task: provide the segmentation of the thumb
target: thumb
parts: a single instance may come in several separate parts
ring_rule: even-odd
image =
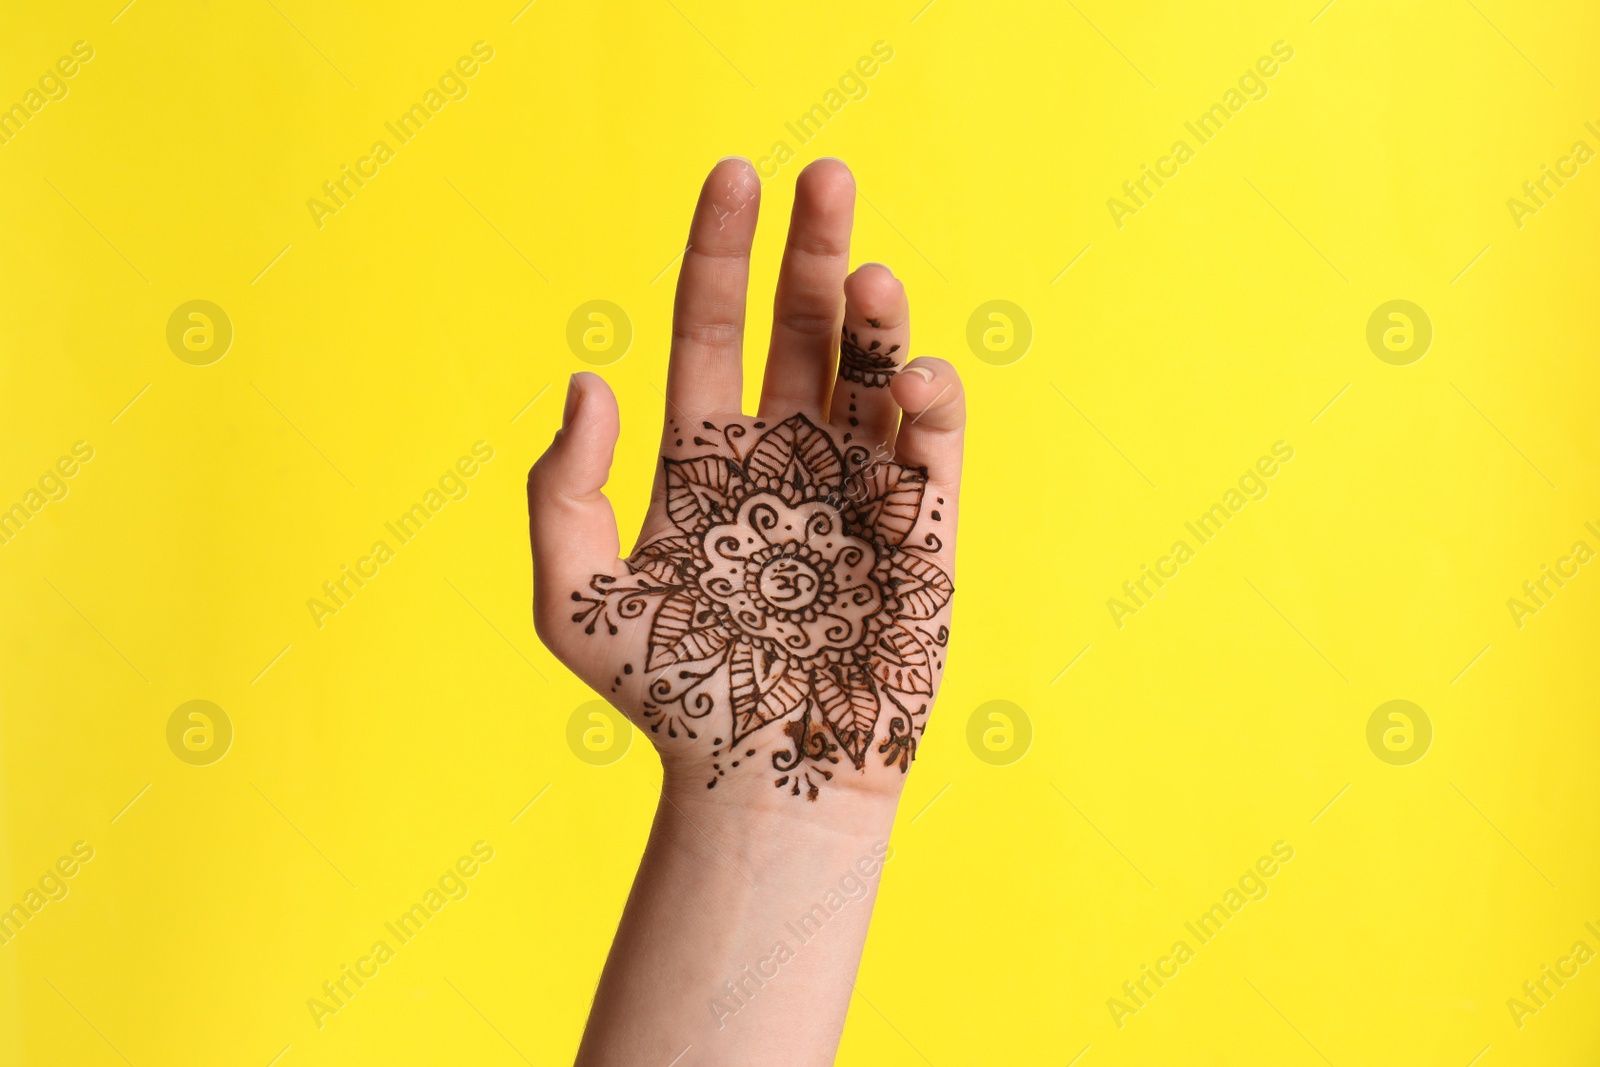
[[[607,480],[620,428],[617,401],[605,381],[593,373],[581,372],[571,376],[561,426],[550,446],[530,470],[527,487],[534,580],[535,628],[548,646],[559,637],[570,614],[572,592],[586,588],[593,574],[618,572],[619,537],[613,508],[602,491]]]

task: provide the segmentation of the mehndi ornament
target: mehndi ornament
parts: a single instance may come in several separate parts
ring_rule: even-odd
[[[777,722],[791,746],[772,753],[777,785],[814,800],[843,754],[857,770],[864,768],[874,742],[885,763],[906,769],[915,752],[948,636],[947,627],[925,628],[952,598],[953,584],[934,559],[942,543],[931,531],[920,545],[906,544],[922,512],[927,471],[876,458],[860,444],[841,453],[827,433],[799,413],[764,432],[741,459],[736,444],[748,433],[742,425],[729,425],[721,434],[735,458],[713,453],[684,459],[666,458],[666,511],[675,531],[641,546],[628,561],[629,576],[596,575],[573,618],[593,634],[597,623],[616,633],[615,620],[650,615],[644,713],[654,731],[697,738],[696,725],[715,715],[717,755],[737,767],[739,742]],[[726,772],[720,760],[708,787]]]

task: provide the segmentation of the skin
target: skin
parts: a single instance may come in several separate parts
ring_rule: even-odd
[[[774,786],[776,758],[794,746],[781,721],[770,722],[731,745],[717,716],[685,723],[696,736],[651,729],[649,684],[666,672],[644,669],[651,652],[651,612],[590,634],[573,619],[597,576],[623,583],[638,579],[621,554],[615,516],[603,492],[620,426],[616,399],[598,375],[580,372],[571,380],[560,432],[530,473],[528,486],[537,633],[560,660],[635,721],[663,755],[663,787],[655,823],[603,975],[577,1060],[580,1065],[693,1064],[826,1064],[834,1060],[904,779],[903,767],[880,755],[890,720],[888,697],[862,758],[815,764],[813,795]],[[904,286],[880,263],[847,272],[856,183],[842,162],[820,159],[801,174],[776,294],[772,335],[758,411],[741,413],[744,307],[761,187],[748,161],[727,158],[711,170],[695,210],[677,290],[661,452],[668,461],[747,450],[771,428],[800,413],[844,450],[853,443],[896,465],[927,473],[920,514],[897,559],[917,557],[951,577],[965,414],[964,392],[953,366],[926,356],[899,367],[884,388],[838,378],[840,327],[903,361],[909,346],[909,307]],[[665,464],[658,464],[653,499],[637,544],[647,545],[679,533],[667,512]],[[904,701],[919,734],[942,672],[942,642],[934,650],[931,692]],[[916,624],[930,631],[948,625],[950,606]],[[706,683],[720,710],[729,699],[726,685]],[[819,916],[812,928],[793,925],[808,912]]]

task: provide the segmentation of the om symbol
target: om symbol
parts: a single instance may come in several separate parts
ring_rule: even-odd
[[[762,569],[759,576],[759,589],[763,597],[774,606],[789,610],[803,609],[815,599],[821,583],[814,569],[805,562],[789,557],[780,556],[769,561]]]

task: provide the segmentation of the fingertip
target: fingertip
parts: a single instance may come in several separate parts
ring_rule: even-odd
[[[853,210],[856,189],[853,175],[843,162],[826,156],[808,165],[797,178],[795,206],[797,210]]]
[[[606,380],[591,372],[576,372],[569,379],[561,425],[549,446],[530,469],[527,484],[528,517],[535,585],[534,612],[536,629],[549,647],[560,641],[561,596],[588,573],[599,573],[612,567],[619,549],[614,513],[603,491],[609,475],[621,424],[616,399]]]
[[[931,420],[930,428],[948,429],[960,424],[964,416],[964,391],[956,368],[947,361],[936,357],[923,356],[910,361],[890,381],[891,392],[908,418],[918,421]]]
[[[736,155],[730,155],[718,160],[709,173],[708,177],[713,178],[719,177],[728,178],[755,177],[755,167],[748,158]]]
[[[802,171],[798,180],[805,183],[846,183],[853,189],[855,185],[853,173],[846,163],[836,157],[824,156],[809,163]]]
[[[702,189],[701,204],[721,231],[729,219],[741,215],[744,207],[758,205],[761,186],[756,170],[749,160],[738,156],[730,156],[718,161],[708,174]],[[752,215],[742,233],[746,236],[754,235],[754,218]]]
[[[867,263],[858,267],[845,281],[844,289],[849,313],[862,319],[873,321],[887,328],[900,325],[906,305],[906,289],[887,266],[879,263]]]
[[[576,372],[569,380],[562,422],[550,445],[529,473],[530,499],[542,489],[561,495],[576,496],[597,491],[606,481],[620,430],[620,416],[615,396],[603,378],[591,372]]]
[[[583,439],[586,448],[605,447],[608,451],[615,443],[620,431],[620,413],[615,395],[604,378],[592,372],[580,371],[573,374],[570,389],[579,396],[569,421],[564,422],[563,431],[569,430]]]
[[[605,379],[597,373],[588,371],[579,371],[572,374],[569,383],[569,404],[576,393],[580,404],[586,404],[591,397],[603,404],[608,404],[614,411],[616,407],[615,396]],[[568,413],[572,412],[573,408],[569,406]]]

